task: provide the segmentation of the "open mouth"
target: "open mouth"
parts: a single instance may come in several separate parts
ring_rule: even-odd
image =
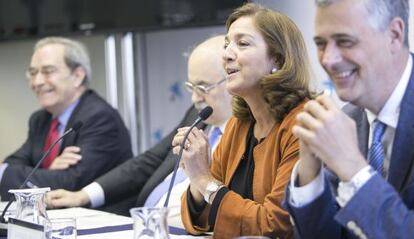
[[[36,94],[40,96],[48,94],[54,92],[54,90],[52,89],[40,89],[42,90],[38,90],[37,89]]]
[[[230,68],[226,68],[226,71],[227,75],[231,75],[238,72],[240,71],[237,69]]]
[[[345,71],[338,72],[334,72],[330,74],[330,75],[332,79],[338,87],[345,87],[352,82],[351,79],[353,78],[357,71],[357,69],[354,69]]]
[[[356,72],[356,70],[348,70],[350,71],[345,71],[338,73],[336,73],[332,74],[333,77],[338,79],[342,79],[350,77],[350,76]]]

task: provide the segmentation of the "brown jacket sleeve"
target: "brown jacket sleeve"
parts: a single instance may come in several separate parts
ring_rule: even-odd
[[[288,238],[292,237],[292,229],[288,214],[281,206],[284,195],[284,189],[288,182],[293,167],[299,156],[299,144],[297,138],[292,134],[291,130],[295,122],[296,114],[301,110],[302,104],[288,114],[282,122],[276,125],[265,139],[255,147],[254,152],[255,169],[253,179],[253,200],[245,199],[233,191],[228,192],[224,197],[219,207],[214,228],[214,238],[230,238],[241,235],[264,235],[272,237]],[[222,139],[213,156],[211,171],[214,177],[228,185],[240,161],[246,147],[245,142],[249,126],[249,122],[241,122],[233,117],[228,123]],[[197,221],[198,225],[194,225],[188,210],[186,194],[182,199],[182,219],[187,231],[193,234],[199,234],[208,230],[207,220],[209,209],[207,206],[202,216]]]

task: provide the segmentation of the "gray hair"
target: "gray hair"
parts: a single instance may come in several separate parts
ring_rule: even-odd
[[[34,47],[34,51],[47,45],[56,44],[63,45],[65,48],[64,58],[65,62],[69,69],[73,72],[78,67],[82,67],[85,72],[85,76],[83,84],[88,85],[90,82],[92,74],[91,70],[90,59],[88,51],[85,45],[78,41],[66,38],[60,37],[48,37],[41,39],[36,43]]]
[[[395,17],[400,17],[403,21],[405,26],[404,33],[405,33],[404,44],[407,47],[409,47],[408,32],[409,6],[409,0],[360,0],[363,1],[370,17],[368,19],[370,23],[376,30],[380,31],[384,31]],[[341,0],[315,0],[316,5],[319,7],[325,7]]]

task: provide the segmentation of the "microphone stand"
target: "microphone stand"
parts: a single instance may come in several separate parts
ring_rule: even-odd
[[[50,152],[54,146],[64,138],[64,137],[72,132],[78,130],[82,125],[82,121],[81,123],[80,121],[75,123],[73,127],[69,129],[52,144],[44,154],[43,156],[38,162],[20,186],[19,189],[22,189],[26,184],[30,178],[37,170],[40,166],[46,157]],[[5,219],[5,215],[7,211],[11,205],[14,200],[10,199],[3,210],[2,214],[0,216],[0,224],[3,224],[7,223]],[[2,235],[1,229],[2,230],[3,230],[2,225],[0,225],[0,235]]]
[[[174,166],[172,178],[169,187],[164,205],[164,207],[168,207],[169,200],[176,176],[177,172],[184,148],[184,146],[187,140],[188,136],[191,131],[197,124],[203,120],[205,120],[212,114],[213,110],[210,106],[206,106],[199,114],[199,116],[197,119],[190,127],[187,131],[182,142],[180,146],[180,150],[176,161]]]
[[[184,146],[187,140],[188,136],[191,131],[195,126],[197,124],[202,120],[200,118],[194,122],[191,126],[186,133],[182,142],[180,146],[180,150],[176,161],[174,166],[172,178],[171,180],[167,194],[166,201],[165,199],[164,207],[168,207],[169,200],[172,189],[174,185],[174,183],[178,169],[180,160],[181,160],[182,155],[184,148]]]

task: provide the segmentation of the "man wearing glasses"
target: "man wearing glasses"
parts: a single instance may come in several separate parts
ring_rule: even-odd
[[[210,85],[206,85],[205,83],[199,84],[194,84],[190,82],[189,81],[185,82],[185,86],[186,90],[190,93],[193,93],[194,90],[198,92],[196,93],[203,94],[208,94],[210,90],[214,88],[224,82],[225,82],[226,79],[223,79],[215,83]]]
[[[129,208],[136,206],[155,206],[162,207],[164,202],[176,158],[172,151],[172,140],[178,128],[192,124],[197,116],[197,112],[209,104],[213,109],[213,114],[204,122],[208,124],[204,132],[209,139],[210,149],[214,150],[218,143],[227,121],[231,114],[231,97],[227,91],[224,79],[224,70],[221,64],[221,59],[223,52],[224,36],[217,36],[207,40],[196,47],[191,54],[188,63],[188,80],[185,84],[186,89],[191,93],[194,106],[189,109],[181,123],[168,135],[153,147],[139,156],[135,157],[109,172],[78,192],[70,192],[63,190],[59,190],[48,193],[47,203],[49,207],[70,207],[81,206],[89,204],[93,207],[98,207],[105,204],[105,210],[121,214],[128,215]],[[180,218],[180,196],[187,188],[189,184],[184,173],[179,169],[169,203],[170,210],[168,222],[170,226],[183,227]]]
[[[4,163],[0,164],[0,192],[2,200],[7,200],[10,196],[7,190],[19,188],[31,171],[50,147],[66,131],[76,124],[81,125],[79,129],[66,136],[62,141],[51,148],[50,152],[40,165],[39,169],[30,178],[28,183],[22,187],[51,187],[52,189],[63,188],[70,190],[78,190],[109,170],[132,156],[129,134],[118,112],[114,109],[92,90],[88,89],[91,73],[90,60],[86,49],[80,42],[60,37],[50,37],[39,40],[35,46],[30,65],[26,73],[30,85],[42,109],[32,114],[29,121],[29,131],[27,140],[18,150],[6,158]]]

